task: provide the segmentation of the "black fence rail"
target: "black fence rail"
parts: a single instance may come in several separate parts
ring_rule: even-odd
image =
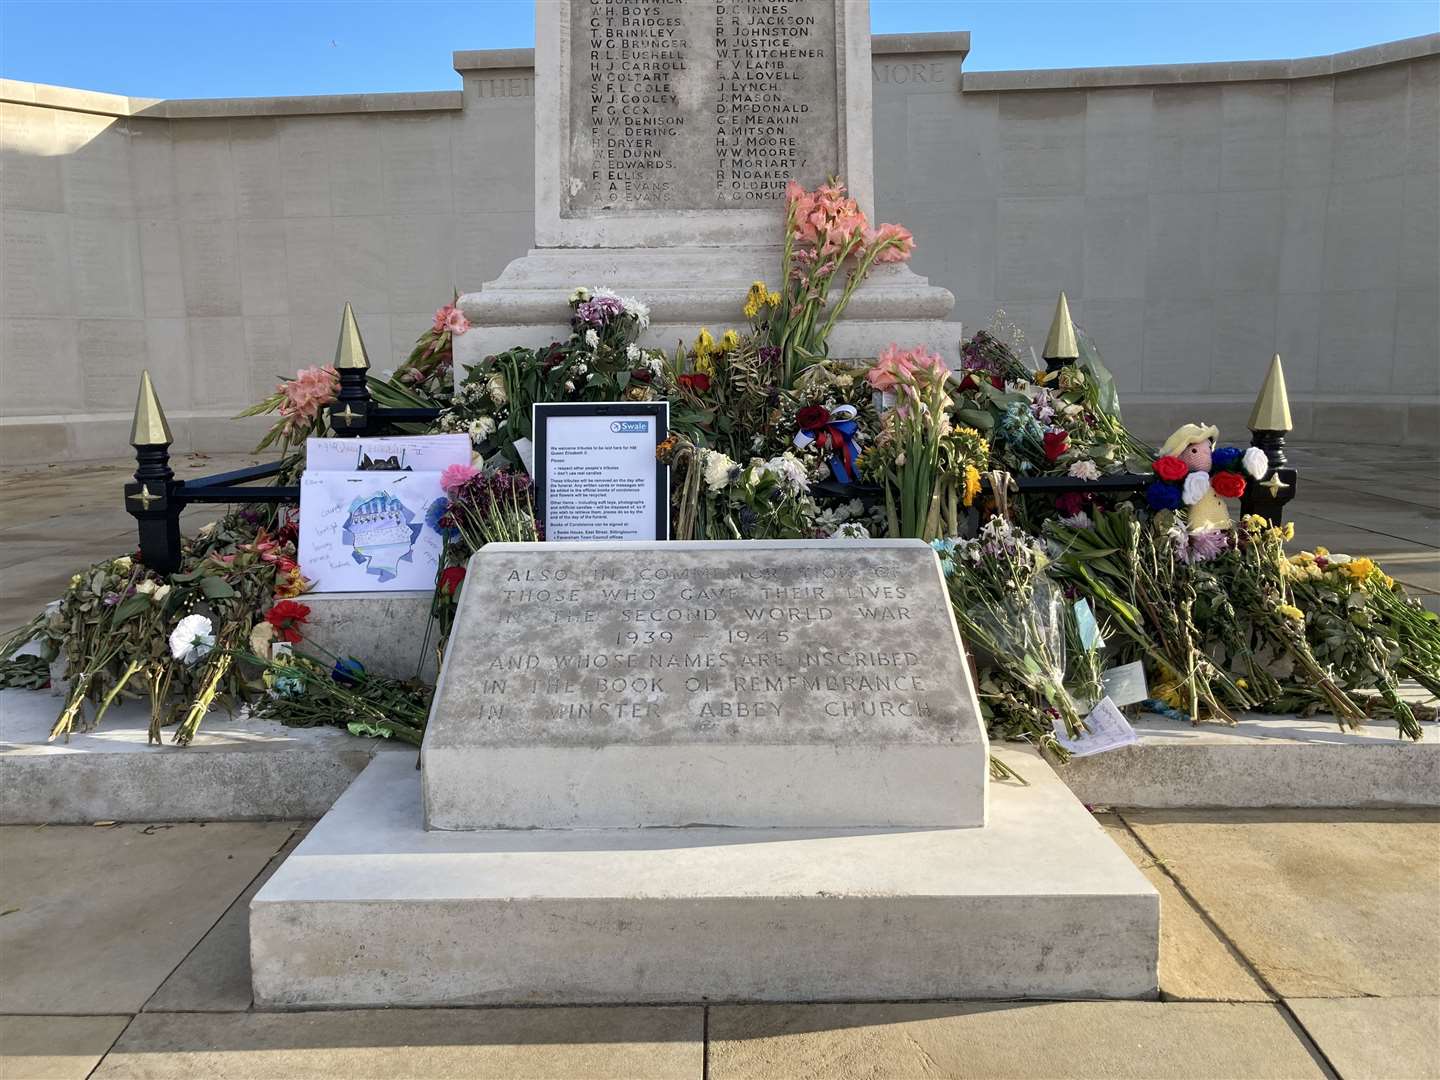
[[[125,508],[137,520],[141,560],[162,574],[178,570],[181,561],[180,514],[190,504],[299,504],[299,486],[254,484],[283,472],[285,462],[275,462],[197,478],[177,479],[169,463],[169,448],[173,439],[147,372],[142,377],[131,439],[138,460],[133,482],[124,485]],[[346,304],[335,363],[340,385],[335,403],[327,409],[330,427],[338,438],[387,434],[399,424],[434,421],[441,411],[434,408],[391,408],[376,405],[370,395],[367,381],[368,363],[351,308]],[[1285,457],[1285,439],[1291,426],[1280,360],[1277,354],[1251,416],[1252,445],[1265,451],[1271,467],[1263,480],[1248,482],[1241,503],[1244,514],[1258,514],[1278,525],[1283,519],[1284,506],[1294,497],[1297,477]],[[1061,495],[1071,493],[1114,496],[1141,493],[1156,478],[1150,473],[1106,474],[1092,480],[1066,476],[1011,477],[1018,495]],[[1068,339],[1052,330],[1044,358],[1052,371],[1077,360],[1072,329]],[[826,494],[845,495],[831,483],[819,485]]]

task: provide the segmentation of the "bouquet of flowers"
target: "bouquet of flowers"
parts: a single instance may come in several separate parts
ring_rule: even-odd
[[[978,694],[989,721],[1008,737],[1023,738],[1054,750],[1062,759],[1065,755],[1054,739],[1054,721],[1060,720],[1069,736],[1077,736],[1085,729],[1066,685],[1066,627],[1059,594],[1045,574],[1051,562],[1042,543],[998,516],[987,522],[974,539],[933,540],[948,585],[956,620],[968,645],[975,651],[983,673]]]
[[[884,224],[874,229],[842,183],[833,180],[809,192],[792,180],[786,189],[786,220],[782,263],[783,293],[775,304],[766,293],[768,345],[779,349],[783,385],[788,388],[805,368],[828,355],[828,336],[858,287],[876,263],[906,262],[915,248],[913,236],[903,226]],[[843,270],[845,274],[839,297],[832,302],[831,295]]]

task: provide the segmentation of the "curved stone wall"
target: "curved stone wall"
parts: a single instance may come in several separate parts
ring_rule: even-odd
[[[873,59],[878,217],[910,225],[920,240],[915,269],[952,291],[966,326],[986,324],[998,306],[1040,341],[1060,287],[1116,372],[1129,415],[1148,432],[1203,415],[1237,438],[1270,353],[1285,355],[1299,440],[1428,441],[1440,426],[1440,142],[1440,35],[1310,60],[1168,67],[962,74],[968,34],[877,36]],[[122,456],[139,370],[150,367],[182,449],[248,449],[259,424],[218,422],[269,391],[278,375],[330,359],[341,303],[353,302],[376,367],[395,365],[453,289],[474,290],[532,242],[533,74],[529,49],[456,53],[462,92],[202,101],[149,101],[0,80],[4,260],[0,265],[0,458],[8,464]]]

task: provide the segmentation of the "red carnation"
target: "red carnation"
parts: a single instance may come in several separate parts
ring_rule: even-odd
[[[466,568],[462,566],[451,566],[443,570],[439,576],[439,590],[442,595],[453,596],[458,590],[466,574]]]
[[[303,640],[298,627],[307,620],[311,609],[306,605],[288,599],[277,602],[265,615],[265,620],[275,628],[276,636],[282,640],[293,644]]]
[[[1153,466],[1154,473],[1162,479],[1168,482],[1174,483],[1182,481],[1190,471],[1187,465],[1180,458],[1170,455],[1165,455],[1156,459]]]
[[[1054,463],[1069,449],[1068,434],[1064,431],[1051,431],[1045,433],[1043,437],[1044,450],[1047,461]]]
[[[689,373],[678,376],[677,381],[679,385],[695,393],[703,393],[709,391],[711,384],[709,375],[702,373]]]
[[[1212,475],[1211,480],[1211,487],[1218,495],[1228,498],[1237,498],[1243,495],[1246,485],[1244,477],[1237,473],[1223,470]]]
[[[807,405],[797,411],[796,418],[797,425],[803,430],[810,431],[822,427],[830,422],[831,417],[829,411],[820,405]]]

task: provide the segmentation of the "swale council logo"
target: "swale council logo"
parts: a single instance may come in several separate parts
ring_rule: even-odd
[[[613,421],[610,426],[611,433],[646,433],[649,429],[649,420],[633,420]]]

